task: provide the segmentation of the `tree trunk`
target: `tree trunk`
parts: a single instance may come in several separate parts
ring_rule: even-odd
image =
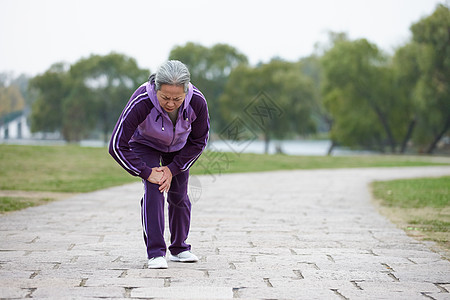
[[[389,125],[387,120],[383,113],[381,111],[378,106],[374,105],[373,106],[373,107],[385,131],[387,135],[388,142],[390,146],[392,154],[393,153],[395,153],[396,145],[396,143]]]
[[[417,118],[415,115],[414,117],[409,124],[407,132],[401,146],[400,153],[404,154],[406,151],[407,145],[412,135],[414,129],[417,122]]]
[[[327,152],[327,156],[330,156],[331,155],[333,150],[336,145],[336,143],[333,139],[331,142],[331,144]]]
[[[392,154],[393,153],[395,153],[396,147],[396,143],[386,117],[376,103],[376,102],[371,99],[370,95],[365,92],[360,90],[359,93],[366,98],[368,102],[370,107],[374,110],[378,118],[382,125],[387,136],[389,146],[390,146]]]
[[[108,145],[109,139],[108,133],[109,133],[108,129],[106,128],[104,128],[103,133],[103,137],[104,145]]]
[[[265,144],[264,147],[264,153],[267,154],[269,153],[269,146],[270,140],[269,133],[267,132],[265,132],[264,137]]]
[[[450,127],[450,115],[447,119],[445,124],[442,130],[437,134],[432,142],[429,146],[426,151],[427,154],[432,154],[436,148],[438,143]]]

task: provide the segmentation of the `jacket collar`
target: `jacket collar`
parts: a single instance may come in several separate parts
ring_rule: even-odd
[[[154,81],[152,81],[146,83],[146,90],[151,101],[154,106],[158,111],[158,112],[163,113],[163,109],[160,105],[156,95],[156,91]],[[182,110],[185,110],[188,106],[192,98],[193,92],[193,87],[191,83],[189,83],[188,92],[187,92],[184,100],[182,106]]]

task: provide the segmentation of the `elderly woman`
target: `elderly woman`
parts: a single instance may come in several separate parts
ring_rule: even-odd
[[[199,260],[191,251],[191,246],[186,243],[190,227],[191,205],[187,192],[188,185],[189,169],[205,149],[209,133],[209,118],[206,100],[200,91],[190,83],[190,74],[186,66],[179,61],[171,60],[162,65],[149,79],[134,92],[119,118],[112,135],[109,146],[109,153],[129,174],[143,178],[145,191],[141,203],[142,224],[148,259],[148,268],[167,268],[166,253],[166,244],[164,238],[164,192],[167,192],[170,238],[170,260],[180,262],[195,262]]]

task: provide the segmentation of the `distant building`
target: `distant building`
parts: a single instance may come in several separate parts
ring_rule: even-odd
[[[0,140],[17,139],[31,139],[33,136],[31,132],[27,117],[28,114],[24,111],[16,112],[10,114],[6,116],[0,120]]]
[[[45,139],[56,140],[61,138],[60,133],[46,133],[40,132],[36,133],[32,133],[30,127],[29,118],[29,110],[20,111],[11,113],[1,118],[0,119],[0,142],[14,141],[35,140],[40,140]]]

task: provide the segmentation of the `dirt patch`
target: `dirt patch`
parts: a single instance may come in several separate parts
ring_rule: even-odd
[[[76,193],[71,193],[51,192],[29,191],[25,191],[5,190],[0,190],[0,197],[14,197],[27,198],[31,198],[38,199],[36,198],[45,199],[59,200],[71,197],[77,195]]]
[[[450,232],[447,224],[450,222],[450,207],[442,208],[432,208],[428,207],[422,208],[404,208],[388,206],[383,205],[381,200],[373,198],[372,201],[378,212],[388,218],[393,223],[406,232],[410,236],[421,241],[431,241],[435,242],[429,247],[434,251],[442,255],[445,259],[450,260]],[[442,226],[439,224],[445,224]]]
[[[53,201],[61,200],[76,195],[75,193],[44,192],[23,191],[0,190],[0,215],[10,213],[14,211],[21,210],[29,207],[43,205]]]

